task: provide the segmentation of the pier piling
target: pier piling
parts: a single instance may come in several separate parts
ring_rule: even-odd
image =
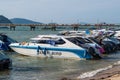
[[[16,26],[15,25],[11,25],[10,28],[10,30],[14,30],[15,31]]]
[[[31,31],[35,31],[35,27],[36,28],[34,25],[30,25],[30,29]]]

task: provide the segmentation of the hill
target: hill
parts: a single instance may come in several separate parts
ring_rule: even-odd
[[[9,19],[2,15],[0,15],[0,23],[12,23]]]
[[[33,21],[31,20],[20,18],[14,18],[9,20],[14,24],[41,24],[43,23]]]

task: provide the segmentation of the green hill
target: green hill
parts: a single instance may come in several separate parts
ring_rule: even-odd
[[[31,20],[20,18],[14,18],[9,20],[14,24],[43,24],[40,22],[36,22]]]
[[[12,23],[9,19],[2,15],[0,15],[0,23]]]

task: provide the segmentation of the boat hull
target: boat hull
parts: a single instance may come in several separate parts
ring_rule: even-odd
[[[63,58],[78,59],[91,59],[92,57],[87,51],[83,49],[84,50],[77,49],[73,48],[75,49],[71,48],[62,48],[56,47],[58,48],[54,47],[47,47],[33,46],[19,46],[21,45],[17,46],[14,46],[10,45],[11,48],[16,52],[23,55],[33,56],[42,57],[48,57],[59,58]]]

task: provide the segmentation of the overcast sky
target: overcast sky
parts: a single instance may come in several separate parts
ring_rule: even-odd
[[[3,15],[10,19],[13,18],[24,18],[40,22],[47,23],[51,22],[62,23],[75,23],[82,22],[95,23],[99,22],[114,23],[120,23],[120,0],[0,0],[0,15]]]

